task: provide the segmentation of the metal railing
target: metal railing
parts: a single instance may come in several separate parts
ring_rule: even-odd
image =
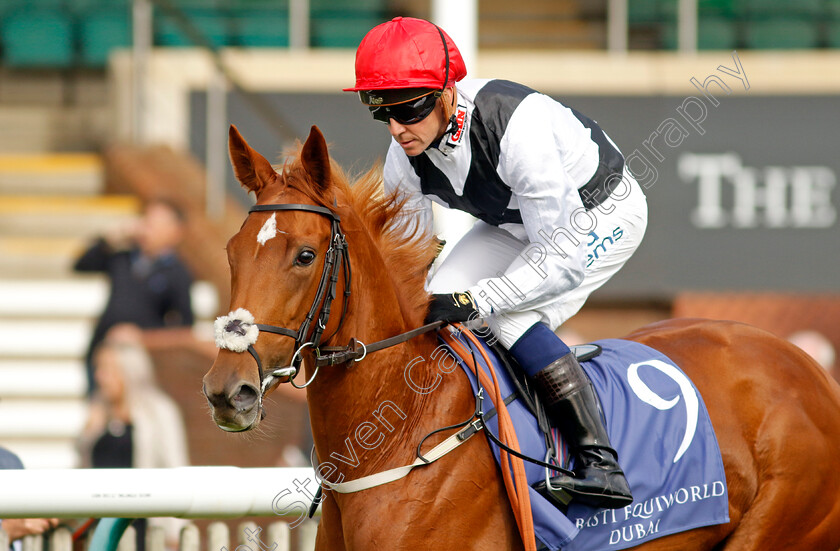
[[[239,524],[232,539],[228,525],[220,521],[209,523],[203,535],[197,525],[190,523],[182,528],[176,551],[197,551],[204,550],[215,551],[239,549],[272,549],[276,551],[289,551],[294,548],[300,551],[309,551],[313,549],[317,530],[317,521],[307,521],[293,529],[289,523],[281,521],[270,523],[264,531],[256,522],[248,521]],[[119,551],[134,551],[136,547],[136,532],[133,526],[127,525],[127,519],[104,519],[96,534],[102,534],[99,542],[92,538],[87,550],[115,548]],[[45,535],[29,535],[21,539],[21,551],[74,551],[74,539],[72,531],[67,526],[60,526]],[[147,529],[145,541],[145,551],[172,551],[166,544],[164,530],[161,526],[152,526]],[[9,549],[8,535],[0,528],[0,549]],[[126,524],[122,529],[113,529],[121,520]]]
[[[265,532],[253,522],[240,524],[239,542],[253,549],[271,548],[277,542],[277,551],[290,548],[292,529],[296,529],[298,549],[311,549],[317,524],[308,520],[308,510],[318,486],[313,469],[300,468],[180,467],[171,469],[44,469],[0,471],[0,518],[102,518],[88,548],[94,551],[110,551],[119,547],[125,551],[133,549],[130,525],[132,518],[171,517],[190,519],[208,519],[254,517],[284,517],[287,521],[270,523]],[[222,523],[215,523],[208,527],[206,550],[231,549],[227,527]],[[51,532],[47,537],[50,551],[66,551],[73,546],[69,529],[62,527]],[[188,524],[181,532],[179,551],[197,551],[200,538],[196,525]],[[163,551],[163,534],[155,526],[147,531],[148,551]],[[23,551],[41,551],[44,539],[40,536],[29,536],[23,540]],[[7,535],[0,533],[0,549],[8,549]]]

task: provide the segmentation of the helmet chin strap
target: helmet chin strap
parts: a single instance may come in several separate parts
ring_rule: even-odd
[[[452,90],[452,97],[449,104],[444,104],[445,109],[444,116],[449,113],[448,121],[445,129],[441,137],[457,132],[458,127],[455,110],[456,104],[456,93],[453,85]]]
[[[456,116],[453,113],[450,117],[448,126],[446,131],[444,132],[444,136],[449,134],[453,134],[457,131],[458,127]]]
[[[438,31],[443,45],[445,57],[445,78],[444,83],[441,89],[441,94],[445,93],[448,83],[448,75],[450,67],[450,60],[448,48],[444,35],[439,26],[434,25]],[[451,104],[447,110],[451,113],[450,114],[447,127],[442,136],[442,137],[456,132],[458,127],[456,117],[454,111],[455,93],[453,90]]]

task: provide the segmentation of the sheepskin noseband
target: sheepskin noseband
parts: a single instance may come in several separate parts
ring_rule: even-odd
[[[247,310],[243,308],[238,308],[227,315],[218,317],[214,323],[215,342],[217,347],[240,353],[245,351],[256,342],[259,335],[259,329],[256,324],[253,315]]]

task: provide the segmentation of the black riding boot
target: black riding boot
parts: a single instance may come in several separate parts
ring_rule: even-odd
[[[573,352],[558,359],[537,373],[534,378],[538,393],[544,404],[550,420],[559,428],[576,459],[574,472],[575,476],[559,475],[551,478],[549,491],[561,502],[568,501],[568,495],[563,495],[564,491],[572,495],[573,499],[588,505],[601,508],[620,508],[631,503],[633,499],[626,479],[617,461],[617,453],[611,446],[600,412],[600,402],[589,380],[575,357]]]

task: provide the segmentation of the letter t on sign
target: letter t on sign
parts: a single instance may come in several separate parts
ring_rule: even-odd
[[[742,166],[739,156],[733,153],[711,155],[695,154],[682,154],[678,160],[678,171],[681,178],[688,181],[696,180],[698,185],[698,204],[692,215],[693,224],[700,228],[717,228],[724,227],[728,221],[722,202],[722,191],[724,177],[733,177],[741,170]]]

